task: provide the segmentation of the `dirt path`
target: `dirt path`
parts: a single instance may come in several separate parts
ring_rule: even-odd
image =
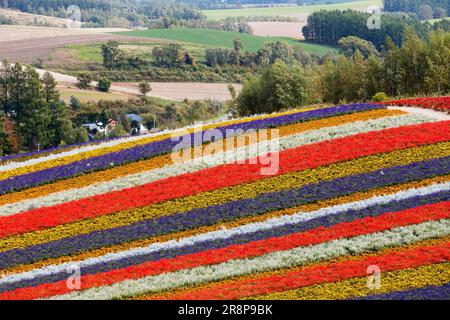
[[[417,107],[400,107],[392,106],[394,107],[389,107],[389,109],[401,110],[409,113],[413,113],[428,116],[435,119],[444,121],[446,120],[450,120],[450,115],[443,112],[436,111],[434,110]]]

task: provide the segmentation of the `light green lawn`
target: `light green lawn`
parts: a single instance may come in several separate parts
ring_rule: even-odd
[[[114,34],[126,35],[136,37],[144,37],[170,40],[179,42],[188,43],[210,47],[218,47],[233,48],[233,40],[236,38],[240,38],[246,51],[255,52],[261,48],[265,42],[272,41],[284,41],[294,46],[302,46],[306,51],[322,55],[330,51],[334,51],[337,50],[331,47],[302,42],[292,38],[282,37],[264,37],[241,33],[224,31],[222,30],[201,29],[179,28],[174,28],[172,29],[162,29],[142,30],[122,32],[118,32]]]
[[[443,18],[437,19],[425,20],[431,24],[433,24],[440,21],[445,20],[450,20],[450,19],[448,16],[447,18]]]
[[[330,10],[337,9],[362,9],[367,8],[372,5],[382,6],[382,0],[356,0],[347,2],[332,4],[314,5],[286,7],[255,8],[232,9],[218,10],[204,10],[203,13],[211,20],[220,20],[229,17],[234,17],[269,16],[294,16],[297,14],[308,14],[321,9],[326,9]]]

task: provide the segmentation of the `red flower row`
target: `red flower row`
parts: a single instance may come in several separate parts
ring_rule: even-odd
[[[391,252],[375,256],[369,256],[365,258],[334,263],[327,265],[314,265],[308,266],[286,273],[281,273],[276,275],[263,277],[254,276],[240,281],[235,281],[199,289],[183,293],[167,296],[171,300],[234,300],[250,296],[261,295],[276,292],[281,292],[317,284],[331,282],[335,282],[357,277],[367,276],[367,267],[373,265],[377,265],[384,272],[416,268],[421,266],[439,263],[450,260],[450,243],[440,244],[442,245],[430,246],[426,246],[403,251]]]
[[[405,210],[395,213],[388,213],[375,217],[369,217],[354,221],[338,224],[331,227],[320,227],[316,229],[280,237],[256,241],[244,244],[234,245],[225,248],[210,250],[169,259],[160,260],[97,274],[84,275],[81,280],[82,290],[94,287],[108,285],[129,279],[136,279],[148,276],[206,265],[218,264],[233,259],[240,259],[263,255],[271,252],[287,250],[297,247],[317,244],[336,239],[353,237],[386,230],[397,227],[421,223],[426,221],[446,219],[450,217],[450,202],[443,202]],[[24,300],[41,298],[68,293],[66,281],[55,282],[37,286],[18,289],[0,294],[0,300],[22,299]],[[202,298],[209,299],[208,295],[203,296],[204,292],[201,291],[177,298],[190,299]],[[418,265],[429,262],[429,257],[419,258]],[[319,268],[312,266],[312,275],[316,274]],[[409,267],[399,261],[399,269]],[[324,278],[323,282],[329,281]],[[285,288],[282,284],[280,288]]]
[[[154,182],[149,184],[78,200],[69,202],[54,206],[40,208],[14,215],[0,218],[0,238],[16,234],[20,234],[53,227],[60,225],[126,210],[145,206],[199,193],[255,181],[268,177],[260,173],[264,165],[247,164],[239,164],[223,165]],[[428,123],[365,133],[303,146],[293,149],[285,150],[280,153],[280,167],[278,175],[285,174],[290,172],[304,170],[366,156],[441,142],[448,141],[450,137],[450,121]]]
[[[382,103],[386,105],[411,106],[417,106],[421,107],[435,110],[439,111],[450,112],[450,97],[438,97],[434,98],[418,98],[412,99],[396,100]]]

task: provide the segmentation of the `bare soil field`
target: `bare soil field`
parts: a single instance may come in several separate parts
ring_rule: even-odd
[[[136,38],[125,36],[106,34],[107,32],[118,31],[122,31],[127,29],[112,29],[108,28],[90,29],[75,29],[53,28],[41,27],[19,26],[10,26],[2,25],[0,28],[0,59],[7,59],[12,62],[30,63],[39,58],[46,59],[54,49],[60,48],[72,44],[93,43],[102,42],[110,40],[143,41],[151,41],[151,39],[145,38]]]
[[[193,100],[212,99],[219,101],[226,101],[231,99],[231,96],[228,90],[228,84],[218,83],[189,83],[151,82],[152,92],[148,95],[164,99],[175,100],[181,101],[185,99]],[[126,92],[123,89],[128,89],[131,94],[133,92],[138,93],[138,87],[137,83],[114,83],[111,89],[116,90],[122,88],[121,92]],[[237,92],[240,92],[242,85],[238,84],[233,84]]]
[[[253,30],[253,34],[259,36],[282,36],[294,38],[299,40],[303,40],[304,38],[301,30],[306,23],[307,22],[249,22],[249,24]]]

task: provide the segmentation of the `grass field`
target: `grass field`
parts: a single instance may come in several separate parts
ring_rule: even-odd
[[[255,52],[261,48],[265,42],[272,41],[285,41],[294,46],[302,46],[306,51],[322,55],[329,51],[334,51],[335,49],[330,47],[307,43],[298,41],[294,39],[285,37],[265,37],[233,32],[219,30],[201,29],[177,28],[172,29],[161,29],[143,30],[124,32],[118,32],[114,34],[127,35],[137,37],[145,37],[159,39],[163,39],[206,46],[209,47],[220,47],[233,48],[233,40],[238,37],[242,40],[244,50],[248,51]]]
[[[450,20],[450,17],[446,17],[446,18],[435,19],[427,20],[427,22],[430,22],[428,23],[433,24],[440,21],[445,20]]]
[[[64,57],[68,55],[78,61],[83,62],[87,62],[102,63],[101,48],[101,44],[83,44],[79,45],[71,45],[64,48],[58,49],[54,52],[54,55],[63,54]],[[152,60],[152,50],[155,46],[159,46],[168,42],[164,40],[162,41],[155,40],[154,42],[120,42],[119,48],[129,53],[147,60]],[[189,51],[196,61],[203,62],[205,59],[205,51],[209,46],[186,43],[182,43],[184,48]]]
[[[236,17],[243,16],[241,17],[262,16],[294,16],[298,15],[302,16],[307,15],[317,10],[324,9],[352,9],[359,10],[367,8],[372,5],[382,6],[382,0],[355,0],[346,2],[333,4],[312,5],[304,6],[293,6],[262,8],[227,9],[223,10],[204,10],[203,13],[211,20],[220,20],[229,17]]]
[[[101,92],[94,90],[82,90],[77,88],[71,87],[67,87],[58,87],[59,93],[60,91],[61,99],[67,103],[69,102],[71,97],[73,96],[77,98],[82,102],[97,102],[101,100],[112,101],[119,100],[126,101],[130,98],[136,97],[134,95],[128,94],[112,92],[104,93],[106,92]]]

